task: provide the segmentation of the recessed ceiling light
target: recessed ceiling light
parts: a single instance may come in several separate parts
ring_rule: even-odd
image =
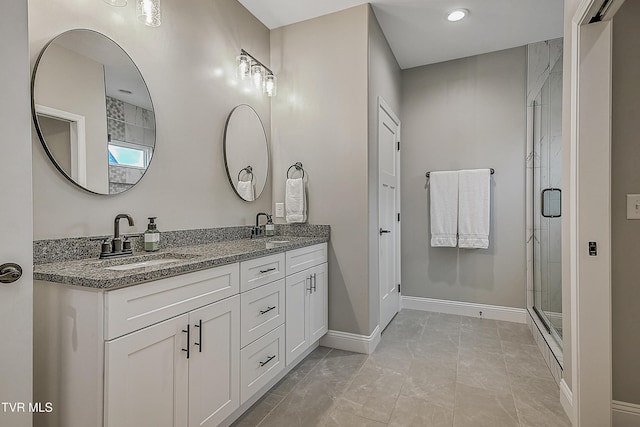
[[[450,11],[447,15],[447,17],[448,21],[453,22],[459,21],[466,17],[468,15],[469,11],[466,9],[455,9],[457,10]]]
[[[118,89],[119,92],[126,94],[132,94],[133,92],[129,90],[123,89]]]

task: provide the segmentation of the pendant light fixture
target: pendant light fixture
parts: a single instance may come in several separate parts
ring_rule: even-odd
[[[102,0],[106,3],[112,6],[119,7],[123,7],[127,5],[127,0]]]
[[[152,27],[157,27],[161,25],[161,17],[160,0],[137,0],[137,4],[136,11],[138,19],[146,25]]]
[[[263,92],[270,97],[275,96],[277,91],[277,80],[273,72],[260,61],[243,49],[241,49],[240,55],[236,58],[237,70],[237,76],[239,80],[247,80],[251,79],[256,89]]]

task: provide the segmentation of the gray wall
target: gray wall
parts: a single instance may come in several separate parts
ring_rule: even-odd
[[[56,34],[72,28],[89,28],[102,32],[116,41],[130,54],[145,78],[154,103],[157,123],[157,146],[150,169],[137,186],[123,194],[112,196],[95,196],[77,189],[62,177],[48,160],[36,136],[33,141],[34,238],[39,239],[108,234],[113,232],[113,218],[120,212],[131,213],[137,224],[130,231],[126,226],[123,232],[144,231],[147,216],[157,216],[159,230],[170,230],[232,225],[253,224],[256,212],[271,210],[271,188],[269,182],[262,196],[255,203],[247,203],[238,198],[229,184],[224,170],[222,139],[226,117],[235,105],[245,102],[254,106],[264,121],[266,133],[270,135],[270,99],[264,95],[245,94],[241,85],[232,85],[235,78],[235,59],[242,47],[267,63],[269,59],[269,30],[235,0],[192,0],[186,8],[183,2],[169,1],[162,3],[163,24],[157,28],[146,27],[137,20],[133,0],[125,8],[114,8],[101,1],[47,0],[30,0],[29,5],[29,34],[32,65],[43,45]]]
[[[401,71],[377,20],[373,10],[369,8],[368,20],[369,54],[368,76],[369,80],[368,93],[368,135],[369,201],[369,302],[369,333],[373,331],[379,322],[379,274],[378,257],[379,253],[378,210],[378,146],[377,142],[378,130],[378,96],[382,97],[398,117],[400,113]]]
[[[526,47],[511,49],[402,71],[402,189],[402,273],[403,295],[524,308],[526,283],[525,236],[525,211]],[[491,222],[490,247],[486,250],[459,250],[455,248],[430,248],[430,236],[428,193],[425,171],[494,167],[496,172],[491,181]]]
[[[278,94],[272,102],[273,202],[283,202],[287,167],[298,161],[302,161],[306,174],[310,223],[330,224],[332,228],[329,250],[329,329],[369,335],[369,297],[368,293],[367,154],[367,38],[368,4],[357,7],[276,29],[271,32],[271,67],[278,77]]]
[[[640,3],[636,1],[626,1],[616,15],[613,27],[613,95],[612,164],[612,320],[613,346],[613,399],[634,404],[640,404],[640,370],[637,365],[640,358],[640,288],[639,284],[640,268],[638,257],[640,250],[640,220],[626,220],[626,194],[640,194],[640,175],[638,171],[640,123],[640,87],[637,82],[640,71]]]

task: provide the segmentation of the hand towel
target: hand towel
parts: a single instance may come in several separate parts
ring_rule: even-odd
[[[238,181],[237,188],[238,193],[240,197],[247,201],[252,201],[255,199],[253,181]]]
[[[456,239],[458,215],[458,172],[452,171],[444,172],[431,172],[429,184],[430,188],[430,211],[431,233],[431,247],[455,247],[457,242]]]
[[[471,248],[486,249],[489,245],[490,219],[490,169],[478,169],[476,170],[464,170],[459,172],[459,227],[458,232],[459,236],[459,240],[458,244],[460,248]]]
[[[306,206],[305,187],[304,182],[302,178],[297,178],[295,179],[287,179],[286,183],[285,194],[286,222],[291,223],[302,223],[306,222],[307,218]]]

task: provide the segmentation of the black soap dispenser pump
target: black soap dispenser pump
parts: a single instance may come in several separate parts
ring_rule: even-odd
[[[150,223],[149,221],[148,227],[144,234],[144,247],[145,251],[152,252],[159,250],[160,246],[160,233],[157,229],[155,222],[156,217],[149,217]]]

